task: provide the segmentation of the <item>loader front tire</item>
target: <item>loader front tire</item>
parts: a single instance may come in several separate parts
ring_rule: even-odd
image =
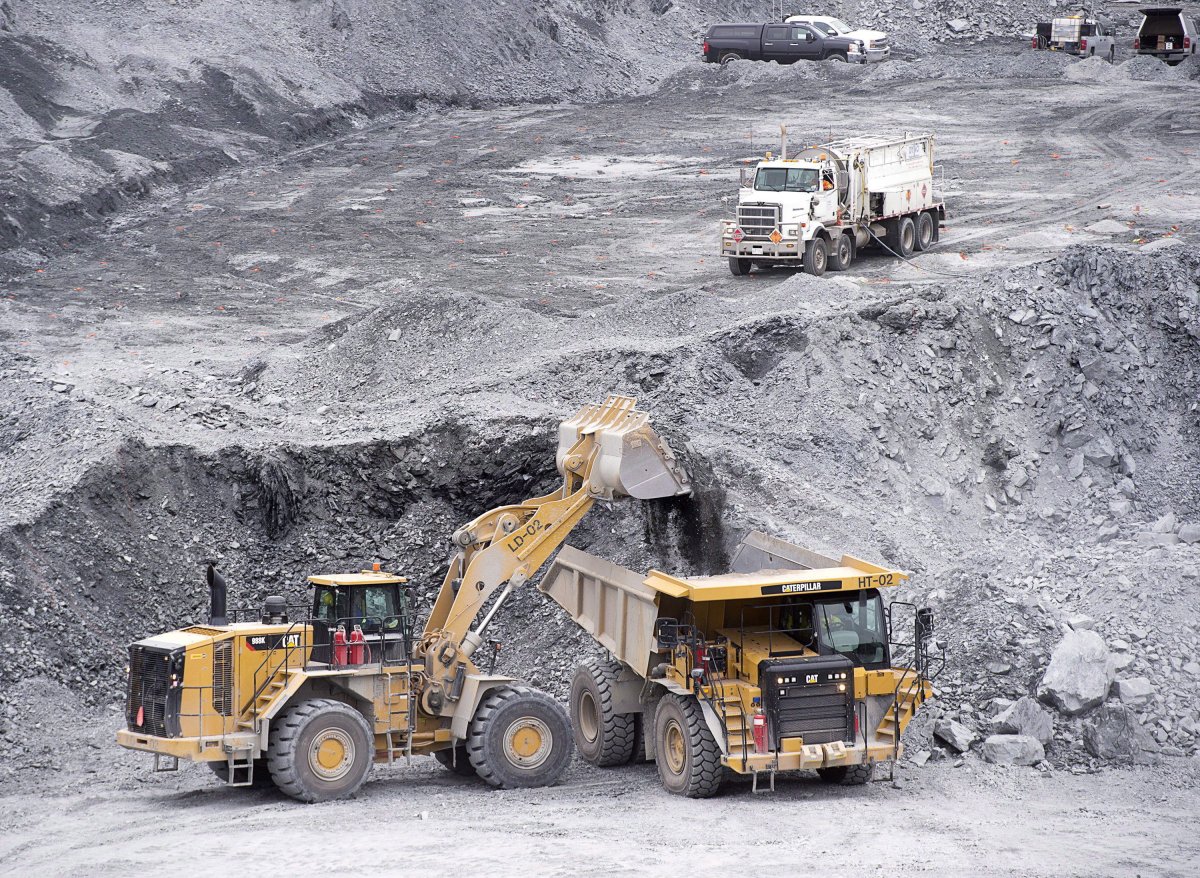
[[[492,786],[503,788],[521,788],[551,786],[560,779],[570,760],[572,744],[571,725],[566,713],[558,703],[547,694],[528,687],[506,686],[490,691],[478,708],[469,728],[467,740],[467,754],[479,776]]]
[[[659,700],[654,719],[657,766],[662,784],[669,792],[691,798],[709,798],[717,793],[723,777],[720,750],[703,717],[699,703],[695,698],[669,694]]]
[[[463,777],[477,777],[477,772],[470,760],[465,746],[461,745],[433,752],[434,757],[441,765],[454,774]]]
[[[270,775],[276,786],[286,795],[304,802],[320,802],[351,796],[362,785],[372,765],[374,745],[370,727],[360,712],[347,704],[330,699],[312,699],[297,704],[273,721],[269,737],[268,764]]]
[[[819,777],[827,783],[853,786],[868,784],[873,778],[874,770],[874,764],[860,764],[854,765],[817,769]]]
[[[617,680],[622,670],[620,662],[589,659],[578,667],[572,679],[569,701],[571,722],[575,746],[581,757],[587,762],[598,767],[607,767],[626,764],[631,760],[636,746],[637,729],[636,714],[619,714],[614,709]]]

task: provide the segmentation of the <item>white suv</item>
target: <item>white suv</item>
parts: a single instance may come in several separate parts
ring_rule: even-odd
[[[1144,17],[1133,46],[1138,54],[1156,56],[1171,65],[1177,65],[1187,57],[1197,53],[1197,44],[1200,39],[1200,19],[1185,15],[1183,9],[1178,7],[1140,9]]]
[[[800,15],[787,17],[786,22],[807,24],[828,36],[842,37],[861,41],[864,45],[867,62],[883,61],[890,57],[890,47],[887,33],[873,30],[855,29],[839,19],[833,17]]]

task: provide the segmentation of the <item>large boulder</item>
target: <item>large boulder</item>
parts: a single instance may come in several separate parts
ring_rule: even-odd
[[[1144,758],[1143,754],[1154,749],[1153,742],[1133,711],[1123,705],[1109,703],[1098,710],[1084,728],[1083,736],[1085,746],[1092,755],[1104,759],[1120,761],[1139,761]]]
[[[1134,706],[1144,704],[1154,696],[1154,685],[1145,677],[1133,677],[1135,678],[1121,679],[1116,681],[1114,688],[1118,697],[1123,704]]]
[[[1022,735],[1034,738],[1044,745],[1052,741],[1054,728],[1052,716],[1032,698],[1024,696],[994,718],[991,724],[997,733],[1006,734]]]
[[[1037,690],[1038,699],[1069,715],[1076,715],[1103,703],[1115,676],[1106,645],[1100,635],[1091,630],[1069,630],[1052,654],[1050,663]]]
[[[1044,760],[1045,755],[1042,743],[1035,738],[1024,735],[1014,735],[998,734],[990,736],[984,740],[981,749],[982,756],[987,761],[995,764],[1028,766]]]
[[[972,730],[963,724],[943,717],[935,723],[933,733],[935,737],[959,753],[966,752],[974,742],[978,739],[978,735]]]

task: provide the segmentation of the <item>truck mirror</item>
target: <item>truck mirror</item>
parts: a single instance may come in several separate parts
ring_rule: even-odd
[[[806,35],[806,41],[811,42],[815,41],[815,35],[809,31]]]

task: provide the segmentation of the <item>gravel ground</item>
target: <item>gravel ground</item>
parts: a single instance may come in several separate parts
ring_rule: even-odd
[[[704,66],[681,57],[632,88],[591,103],[465,108],[419,95],[393,113],[384,101],[326,128],[176,176],[106,210],[106,226],[68,206],[5,250],[0,288],[0,460],[0,601],[16,611],[0,656],[0,792],[5,796],[3,867],[57,874],[133,872],[217,825],[245,843],[219,845],[222,857],[244,857],[262,828],[300,871],[319,858],[310,824],[380,803],[388,821],[434,820],[475,848],[479,868],[515,873],[510,857],[536,857],[542,872],[653,872],[680,854],[702,869],[762,857],[763,826],[779,826],[778,867],[816,849],[836,874],[1187,874],[1194,856],[1186,823],[1200,742],[1200,620],[1192,597],[1200,558],[1196,347],[1200,334],[1200,172],[1189,107],[1200,89],[1196,66],[1082,62],[990,43],[986,53],[963,47],[866,70],[837,64]],[[738,788],[709,804],[668,799],[645,766],[610,776],[577,766],[559,789],[518,794],[477,791],[423,765],[381,773],[357,801],[309,808],[212,786],[201,769],[146,779],[144,760],[111,745],[126,642],[202,614],[201,559],[221,557],[237,600],[299,590],[304,574],[383,560],[431,595],[453,526],[486,507],[537,493],[552,481],[553,422],[611,390],[639,395],[702,487],[693,500],[668,507],[629,503],[595,511],[571,542],[632,567],[714,573],[747,528],[912,569],[915,578],[898,596],[934,606],[951,652],[935,703],[911,727],[900,790],[884,782],[850,794],[797,780],[772,799]],[[778,270],[734,279],[715,255],[717,221],[733,209],[737,168],[773,144],[780,121],[799,139],[882,130],[934,130],[950,217],[940,247],[909,264],[869,253],[845,275],[818,280]],[[998,768],[931,735],[938,719],[987,735],[996,712],[1035,689],[1064,632],[1076,626],[1100,631],[1120,680],[1142,679],[1150,694],[1113,700],[1139,727],[1137,753],[1091,752],[1086,741],[1098,715],[1058,716],[1039,768]],[[530,591],[516,597],[499,626],[510,670],[560,695],[576,661],[592,648],[557,611]],[[363,842],[362,851],[415,864],[446,855],[435,834],[400,826]],[[686,818],[698,813],[725,825],[754,819],[734,844],[697,834]],[[837,841],[811,831],[814,799],[837,817]],[[847,847],[843,827],[869,821],[865,842]],[[804,799],[804,826],[788,831],[792,799]],[[29,786],[58,804],[47,818]]]

